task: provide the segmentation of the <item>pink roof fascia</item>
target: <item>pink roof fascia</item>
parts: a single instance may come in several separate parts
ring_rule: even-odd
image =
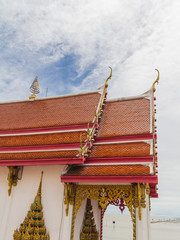
[[[108,157],[104,158],[106,157],[92,158],[86,158],[84,165],[85,164],[94,164],[111,163],[149,163],[153,162],[153,156],[141,156],[139,157]]]
[[[30,166],[47,165],[58,165],[75,164],[83,164],[85,159],[82,157],[77,158],[77,157],[75,158],[60,158],[42,159],[27,159],[9,160],[0,160],[0,166]]]
[[[87,124],[82,124],[80,125],[71,125],[55,127],[40,128],[24,129],[6,130],[0,130],[0,135],[18,135],[35,134],[40,133],[57,132],[76,131],[85,130],[83,129],[87,130]],[[89,128],[92,128],[93,126],[92,122],[90,125],[89,123]]]
[[[49,145],[44,145],[26,146],[8,147],[0,147],[0,153],[17,152],[23,152],[40,151],[48,151],[65,150],[75,150],[80,148],[80,144],[78,143],[74,143],[72,144],[67,144]],[[89,141],[88,146],[90,149],[92,145]],[[85,144],[86,143],[81,144],[84,146]]]
[[[99,138],[95,139],[94,143],[109,143],[114,142],[129,141],[144,140],[149,140],[153,139],[153,134],[146,134],[144,135],[131,135],[125,136],[113,137],[109,137]]]
[[[157,175],[151,175],[149,176],[61,176],[61,182],[76,183],[152,183],[157,184],[158,180],[158,179]]]

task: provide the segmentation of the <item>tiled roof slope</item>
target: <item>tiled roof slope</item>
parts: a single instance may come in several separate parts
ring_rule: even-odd
[[[127,135],[146,134],[150,133],[150,100],[145,98],[141,98],[137,99],[133,99],[118,101],[114,101],[106,102],[105,107],[100,124],[100,127],[98,133],[98,137],[111,137]]]
[[[0,130],[20,129],[33,128],[39,128],[56,126],[71,125],[85,124],[86,123],[92,122],[94,115],[94,110],[97,106],[101,96],[101,94],[97,92],[92,93],[53,98],[43,99],[31,101],[30,100],[21,102],[17,102],[0,104],[0,115],[1,117]]]
[[[125,176],[132,175],[130,176],[148,175],[150,174],[149,167],[141,165],[100,165],[96,166],[92,165],[94,166],[74,166],[63,176]]]
[[[107,144],[97,145],[93,146],[92,151],[89,155],[88,157],[110,157],[127,157],[132,156],[130,157],[137,156],[146,156],[150,154],[150,145],[146,143],[142,142],[137,142],[133,143],[125,143]]]
[[[72,158],[77,156],[78,152],[77,150],[69,150],[67,151],[56,151],[36,152],[28,152],[6,153],[1,153],[0,156],[0,160],[10,160],[27,159],[26,162],[29,159],[37,159],[60,158]]]
[[[82,141],[85,141],[87,137],[87,132],[85,131],[79,131],[75,132],[66,132],[46,134],[23,135],[9,136],[0,136],[0,146],[2,147],[21,146],[29,146],[46,145],[61,144],[74,143],[78,143],[80,139],[80,135],[82,135]]]

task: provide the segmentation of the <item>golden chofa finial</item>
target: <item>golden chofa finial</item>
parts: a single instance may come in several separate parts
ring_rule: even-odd
[[[108,80],[111,79],[112,75],[112,69],[109,65],[109,67],[111,71],[109,77],[106,79],[105,84],[106,89],[108,86]]]
[[[155,69],[158,73],[158,75],[152,86],[153,90],[154,93],[156,91],[155,84],[157,83],[158,85],[159,79],[159,70]]]
[[[38,77],[37,75],[33,82],[30,88],[30,92],[32,92],[32,93],[29,97],[29,99],[35,99],[36,98],[36,94],[40,93],[40,90]]]

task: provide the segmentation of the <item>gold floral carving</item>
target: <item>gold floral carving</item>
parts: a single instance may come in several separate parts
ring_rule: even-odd
[[[75,217],[77,213],[77,212],[81,205],[83,200],[87,198],[95,200],[99,202],[99,204],[103,210],[105,209],[109,201],[113,201],[117,199],[123,198],[132,216],[133,196],[133,186],[131,185],[120,185],[122,186],[114,185],[110,185],[106,186],[102,185],[78,185],[76,188],[75,207]]]

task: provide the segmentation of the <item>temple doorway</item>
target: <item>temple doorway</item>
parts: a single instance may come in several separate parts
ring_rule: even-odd
[[[102,235],[100,240],[133,240],[133,225],[131,216],[129,211],[126,205],[123,200],[124,199],[117,199],[116,201],[112,202],[110,202],[105,210],[104,215],[102,212],[103,222],[103,228]]]

